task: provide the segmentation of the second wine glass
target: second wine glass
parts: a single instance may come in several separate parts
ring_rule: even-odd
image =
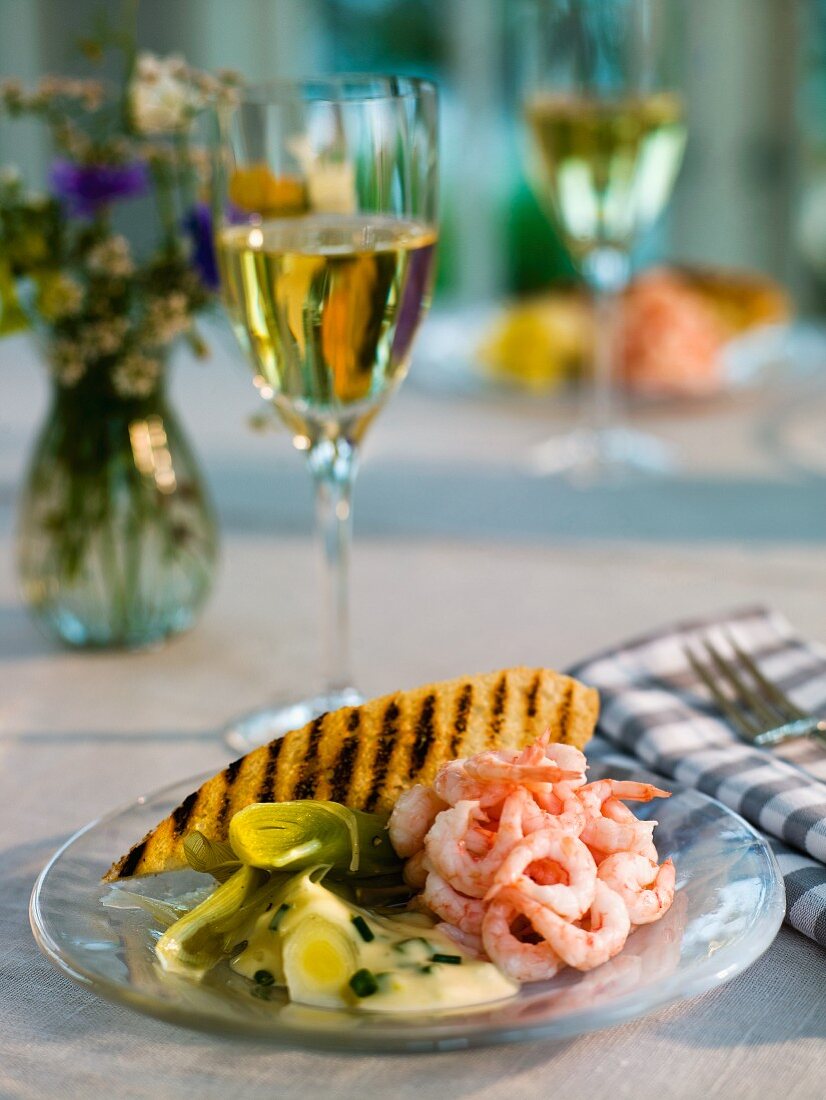
[[[538,472],[571,474],[600,479],[630,469],[655,472],[669,467],[668,452],[658,440],[619,426],[614,395],[617,386],[615,334],[618,304],[629,279],[631,249],[666,207],[682,160],[686,134],[682,100],[675,88],[674,71],[678,40],[675,30],[676,0],[521,0],[521,47],[525,92],[525,112],[530,135],[534,179],[592,295],[595,305],[592,418],[587,427],[541,444],[534,456]]]
[[[243,752],[328,711],[360,702],[350,671],[348,567],[352,525],[351,497],[359,446],[369,423],[406,374],[414,336],[430,300],[437,235],[437,100],[433,84],[412,78],[356,76],[246,88],[239,104],[220,115],[214,174],[216,240],[224,304],[261,396],[272,403],[305,457],[315,485],[318,532],[323,551],[325,603],[325,685],[317,697],[282,702],[238,719],[227,730],[228,743]]]

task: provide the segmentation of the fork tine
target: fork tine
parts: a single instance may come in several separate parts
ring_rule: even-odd
[[[742,649],[729,631],[727,634],[727,638],[742,665],[746,668],[756,682],[761,688],[767,700],[771,703],[786,722],[803,719],[808,716],[796,706],[786,694],[764,676],[755,663]]]
[[[761,731],[762,727],[752,723],[744,712],[738,709],[734,704],[719,688],[702,663],[697,658],[690,647],[686,645],[684,651],[693,670],[707,688],[718,707],[725,715],[738,732],[747,740],[751,740]]]
[[[769,729],[777,725],[777,716],[765,702],[758,693],[753,690],[737,672],[733,664],[725,658],[711,642],[706,639],[703,643],[705,649],[718,672],[731,686],[739,702],[749,708],[753,715],[761,724],[759,732],[765,729]]]

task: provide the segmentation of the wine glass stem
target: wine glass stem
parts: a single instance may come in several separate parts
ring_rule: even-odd
[[[357,466],[356,448],[343,439],[318,441],[308,452],[308,465],[315,484],[317,530],[322,552],[324,678],[327,692],[333,694],[351,687],[350,656],[349,567],[352,538],[351,495]]]
[[[595,318],[594,335],[592,428],[595,433],[602,434],[614,426],[617,420],[616,385],[618,317],[622,293],[628,284],[630,264],[627,254],[615,248],[601,247],[592,250],[584,259],[582,271],[593,297]]]

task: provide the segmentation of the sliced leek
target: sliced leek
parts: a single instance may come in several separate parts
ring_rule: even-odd
[[[230,847],[243,863],[265,869],[300,870],[320,863],[329,864],[334,871],[360,876],[379,875],[398,870],[402,864],[392,847],[386,828],[386,817],[348,809],[336,803],[310,800],[253,804],[235,814],[230,824]]]
[[[183,972],[194,975],[202,975],[227,953],[225,924],[229,918],[234,918],[266,879],[266,874],[258,868],[243,866],[221,885],[204,901],[169,927],[156,946],[156,954],[165,970]]]
[[[282,967],[291,1000],[295,1002],[336,1007],[347,1003],[346,993],[349,981],[358,967],[358,956],[355,944],[339,925],[311,912],[306,918],[297,923],[284,935],[282,949]]]
[[[185,837],[183,845],[187,861],[193,870],[203,873],[209,873],[220,882],[224,882],[241,866],[241,862],[235,854],[229,844],[211,840],[198,830],[194,830]]]

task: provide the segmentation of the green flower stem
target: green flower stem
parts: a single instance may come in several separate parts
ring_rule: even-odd
[[[174,248],[178,234],[176,214],[172,188],[170,182],[168,169],[157,162],[149,166],[155,183],[154,191],[156,204],[167,249]]]
[[[174,146],[177,158],[177,176],[182,209],[182,215],[194,206],[196,197],[193,182],[193,171],[190,163],[188,134],[184,131],[178,131],[174,136]]]

